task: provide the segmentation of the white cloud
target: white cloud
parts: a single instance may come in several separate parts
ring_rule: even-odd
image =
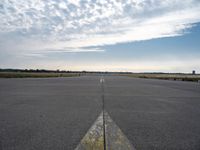
[[[200,4],[199,0],[126,0],[128,1],[110,0],[105,1],[99,0],[1,0],[0,5],[0,42],[5,44],[0,44],[2,50],[5,46],[8,49],[22,50],[23,51],[27,50],[27,52],[49,50],[49,49],[57,51],[60,50],[72,52],[82,51],[98,51],[98,49],[88,50],[85,47],[97,46],[128,42],[153,39],[154,38],[158,38],[176,36],[184,34],[186,29],[190,28],[195,23],[200,22]],[[13,44],[5,45],[10,42],[4,42],[9,40]],[[2,38],[6,36],[7,38]]]
[[[51,59],[50,61],[47,57],[43,57],[43,55],[37,54],[26,54],[21,56],[14,60],[10,60],[8,59],[1,63],[0,67],[7,68],[21,68],[28,69],[26,68],[39,69],[44,69],[44,68],[56,70],[56,69],[67,70],[75,70],[80,71],[84,70],[93,71],[120,71],[141,72],[156,72],[185,73],[191,73],[192,70],[196,70],[198,74],[199,73],[199,69],[198,67],[200,63],[199,57],[194,58],[191,60],[186,57],[185,57],[181,59],[172,59],[174,58],[169,59],[163,58],[163,57],[156,60],[151,60],[146,59],[141,60],[117,61],[111,61],[111,60],[99,62],[91,62],[90,60],[80,61],[78,59],[72,60],[65,59],[65,60],[61,59],[57,60]],[[24,61],[26,61],[29,63],[24,63]]]

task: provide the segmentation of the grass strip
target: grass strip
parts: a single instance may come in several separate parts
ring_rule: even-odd
[[[200,75],[184,74],[156,74],[140,73],[142,74],[138,73],[133,74],[135,73],[131,74],[127,74],[126,76],[138,78],[154,79],[169,80],[173,80],[186,81],[199,82],[200,80]]]
[[[71,77],[80,76],[80,74],[78,73],[40,73],[42,72],[38,73],[34,72],[35,73],[27,72],[29,73],[25,72],[0,72],[0,78],[43,78],[58,77]]]

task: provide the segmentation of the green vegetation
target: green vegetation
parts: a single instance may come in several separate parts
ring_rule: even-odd
[[[57,77],[69,77],[80,76],[80,74],[78,73],[62,73],[46,72],[0,72],[0,78],[42,78]]]
[[[195,75],[189,74],[174,74],[168,73],[170,74],[164,73],[133,73],[131,74],[126,74],[126,76],[138,78],[156,79],[168,80],[172,80],[187,81],[191,81],[196,82],[200,81],[200,76],[199,74]]]
[[[175,73],[140,73],[122,72],[111,72],[85,71],[73,71],[47,70],[41,69],[43,70],[35,69],[37,70],[29,69],[31,70],[24,69],[26,70],[20,69],[0,69],[0,78],[40,78],[59,77],[72,77],[84,75],[107,75],[105,74],[114,75],[119,75],[133,77],[138,78],[155,79],[170,80],[189,81],[197,82],[200,81],[200,74],[193,74]]]

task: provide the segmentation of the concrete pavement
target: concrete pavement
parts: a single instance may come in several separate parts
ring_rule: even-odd
[[[196,150],[200,149],[200,84],[191,82],[171,81],[162,80],[144,79],[137,79],[125,77],[105,77],[105,103],[106,109],[112,118],[121,129],[136,148],[138,150]]]
[[[55,150],[74,149],[80,141],[81,139],[96,119],[101,111],[101,97],[99,94],[101,90],[99,81],[99,77],[76,77],[72,78],[59,78],[37,79],[0,79],[0,136],[1,146],[3,150]]]
[[[0,147],[4,150],[34,150],[38,149],[47,150],[54,150],[75,149],[88,130],[102,111],[102,92],[100,80],[102,76],[84,76],[80,77],[60,78],[36,79],[0,79]],[[188,150],[200,150],[200,84],[196,83],[176,81],[170,81],[147,79],[137,79],[128,77],[108,76],[104,76],[104,93],[105,109],[109,114],[112,119],[123,132],[137,150]]]

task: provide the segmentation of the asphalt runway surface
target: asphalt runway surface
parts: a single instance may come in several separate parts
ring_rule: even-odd
[[[75,149],[90,127],[102,111],[102,90],[100,81],[102,76],[80,76],[82,77],[58,78],[49,78],[39,79],[35,78],[25,79],[0,79],[0,150],[71,150]],[[200,83],[187,82],[146,79],[138,79],[129,77],[109,76],[104,76],[104,103],[105,109],[113,120],[120,128],[137,150],[200,150]]]

